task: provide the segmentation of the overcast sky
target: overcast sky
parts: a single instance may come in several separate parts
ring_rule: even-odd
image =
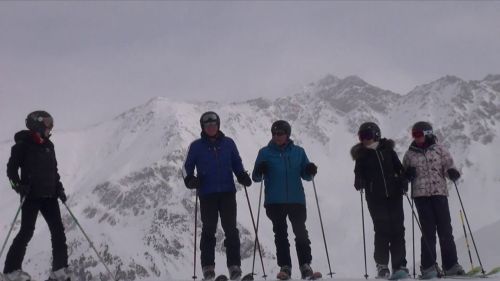
[[[404,94],[417,85],[429,82],[450,73],[468,80],[481,79],[489,73],[500,74],[500,1],[433,1],[415,2],[377,1],[331,2],[321,1],[195,2],[75,1],[71,2],[53,1],[1,1],[0,6],[0,119],[3,125],[0,139],[10,138],[16,130],[23,128],[25,115],[34,109],[46,109],[54,116],[57,129],[77,129],[108,118],[157,96],[163,96],[178,100],[196,100],[239,101],[262,96],[275,97],[297,92],[303,86],[328,74],[343,77],[354,74],[379,87]]]

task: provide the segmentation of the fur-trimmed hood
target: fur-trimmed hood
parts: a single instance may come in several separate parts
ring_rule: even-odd
[[[353,160],[356,160],[362,157],[369,149],[365,147],[362,143],[358,143],[352,147],[350,151],[351,156]],[[379,144],[377,148],[379,150],[387,149],[394,150],[395,146],[395,142],[391,139],[389,139],[383,138],[379,140]]]

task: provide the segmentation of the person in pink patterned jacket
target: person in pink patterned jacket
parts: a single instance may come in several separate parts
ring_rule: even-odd
[[[454,165],[453,159],[448,150],[437,141],[430,123],[421,121],[414,124],[412,128],[412,136],[414,140],[405,154],[403,160],[406,178],[411,182],[411,194],[414,199],[422,229],[421,248],[421,265],[422,279],[429,279],[437,277],[438,271],[436,252],[436,231],[439,237],[442,263],[444,274],[448,276],[466,274],[458,261],[456,246],[454,240],[448,201],[448,189],[446,181],[446,177],[453,181],[459,180],[460,174]]]

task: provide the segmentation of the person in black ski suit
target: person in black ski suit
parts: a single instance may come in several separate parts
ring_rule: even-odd
[[[377,278],[390,278],[388,263],[391,255],[392,268],[394,276],[403,277],[409,277],[408,273],[406,257],[403,200],[402,196],[408,190],[408,184],[404,176],[403,167],[394,149],[395,145],[393,140],[382,138],[380,128],[374,122],[366,122],[361,125],[358,131],[359,143],[352,147],[351,155],[355,162],[355,177],[354,186],[357,191],[365,190],[368,208],[373,222],[375,234],[374,239],[374,257],[377,267]]]
[[[31,280],[31,276],[21,269],[27,246],[33,235],[38,214],[40,212],[48,224],[51,235],[52,247],[52,271],[48,280],[71,280],[68,268],[68,255],[65,232],[61,217],[58,199],[65,203],[67,198],[58,173],[57,162],[54,149],[54,145],[50,140],[50,133],[53,127],[53,119],[46,111],[34,111],[27,116],[26,125],[29,130],[24,130],[15,134],[15,144],[11,150],[11,155],[7,165],[7,175],[14,190],[20,194],[22,202],[21,215],[21,227],[8,252],[3,271],[7,280],[18,281]],[[17,172],[21,168],[21,178]]]
[[[317,166],[309,161],[304,149],[296,144],[290,139],[291,127],[289,123],[283,120],[278,120],[272,124],[271,129],[272,138],[268,145],[260,149],[256,159],[252,177],[255,182],[260,182],[264,179],[265,191],[265,202],[266,214],[272,222],[275,238],[277,261],[280,271],[277,276],[278,279],[285,280],[291,278],[291,269],[290,246],[288,238],[286,217],[290,220],[295,237],[295,245],[299,262],[299,268],[303,279],[317,277],[319,273],[314,273],[310,265],[312,258],[309,238],[305,223],[307,217],[306,202],[302,179],[311,181],[317,172]]]
[[[244,168],[237,147],[232,139],[224,135],[220,128],[220,117],[214,112],[210,111],[205,113],[200,117],[201,137],[190,144],[183,168],[183,176],[186,187],[190,189],[196,189],[200,199],[200,209],[202,224],[202,231],[200,244],[202,269],[205,280],[214,279],[216,234],[219,214],[225,235],[224,244],[226,248],[227,265],[231,281],[241,277],[241,265],[239,232],[236,225],[237,210],[236,199],[236,190],[233,177],[234,172],[239,183],[245,186],[249,186],[253,183]],[[193,174],[196,167],[197,175]]]

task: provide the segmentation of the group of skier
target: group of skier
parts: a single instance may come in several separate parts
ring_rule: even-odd
[[[421,239],[421,279],[437,278],[441,271],[437,264],[436,251],[436,231],[439,237],[443,269],[446,276],[465,275],[464,270],[458,262],[456,247],[453,236],[447,196],[448,192],[446,177],[453,181],[459,180],[460,172],[455,168],[452,157],[446,148],[438,142],[430,123],[421,121],[414,124],[411,132],[413,140],[401,163],[394,149],[395,145],[394,140],[382,138],[381,131],[377,124],[370,122],[363,123],[358,130],[359,143],[352,147],[351,154],[355,162],[355,176],[354,187],[358,190],[365,191],[367,204],[374,226],[374,259],[376,263],[378,278],[400,279],[410,276],[406,264],[405,235],[403,202],[403,195],[408,192],[408,182],[411,182],[411,196],[414,200],[420,222],[422,234]],[[391,256],[392,275],[387,265]]]
[[[241,274],[240,238],[237,223],[236,189],[233,177],[246,189],[254,182],[263,182],[265,190],[264,206],[268,217],[272,223],[279,271],[277,278],[281,280],[291,279],[292,267],[287,229],[287,216],[291,224],[294,234],[300,274],[303,280],[320,277],[311,268],[311,244],[306,226],[307,213],[305,196],[302,180],[311,181],[317,173],[318,167],[309,160],[303,148],[295,144],[291,138],[291,126],[287,121],[277,120],[271,126],[271,139],[267,145],[259,150],[251,177],[245,169],[235,143],[220,130],[220,119],[217,113],[211,111],[203,113],[200,119],[201,137],[190,144],[183,167],[183,179],[187,188],[195,190],[199,198],[202,227],[200,246],[203,280],[215,279],[215,259],[216,233],[219,216],[225,236],[226,262],[231,280],[240,280]],[[464,271],[458,262],[451,224],[447,195],[446,177],[455,182],[460,176],[448,151],[438,142],[429,123],[417,122],[412,129],[413,140],[401,163],[394,149],[394,141],[381,137],[380,128],[372,121],[361,125],[358,132],[359,142],[350,150],[355,163],[355,189],[365,193],[369,211],[373,221],[375,233],[375,258],[378,278],[390,278],[395,276],[399,279],[409,277],[406,261],[403,196],[408,190],[408,181],[412,183],[411,195],[414,199],[422,227],[421,270],[423,280],[438,277],[436,254],[436,230],[440,241],[443,268],[446,275],[462,275]],[[67,199],[57,168],[54,146],[50,139],[54,121],[46,111],[34,111],[27,116],[26,123],[28,130],[17,132],[7,167],[7,175],[14,190],[20,194],[22,202],[21,217],[21,227],[7,254],[2,278],[11,281],[31,281],[31,276],[22,270],[22,264],[28,243],[33,235],[39,211],[48,224],[51,235],[53,261],[49,281],[68,281],[75,280],[68,268],[68,250],[58,200],[65,203]],[[392,276],[388,265],[391,256]]]

